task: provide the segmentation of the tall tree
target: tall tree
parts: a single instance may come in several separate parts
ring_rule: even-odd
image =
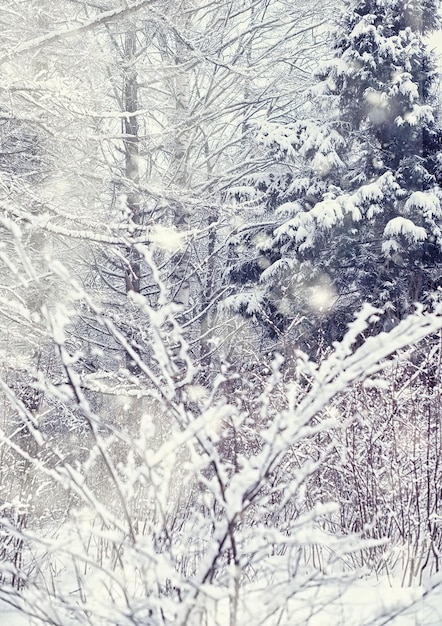
[[[246,284],[260,284],[259,288],[233,302],[237,308],[267,320],[271,326],[281,331],[303,315],[313,318],[316,335],[318,321],[324,320],[326,342],[341,336],[351,311],[365,300],[386,307],[390,321],[403,317],[416,301],[422,301],[439,285],[442,238],[440,228],[441,134],[435,104],[436,62],[424,38],[438,26],[437,2],[363,1],[347,3],[333,45],[333,57],[317,73],[317,83],[312,92],[311,110],[302,119],[283,125],[270,121],[262,124],[256,141],[276,162],[275,173],[259,183],[266,196],[267,225],[246,225],[240,241],[249,241],[249,259],[233,268],[233,278]],[[307,329],[300,324],[301,334],[312,337]]]
[[[232,190],[244,173],[253,170],[263,159],[251,151],[247,135],[249,125],[272,109],[278,117],[292,107],[293,95],[299,88],[306,90],[311,59],[322,42],[313,35],[321,23],[317,0],[311,0],[306,8],[293,7],[284,0],[257,2],[246,0],[229,0],[208,6],[200,2],[151,3],[148,10],[109,19],[97,39],[107,53],[109,68],[99,67],[113,88],[104,100],[109,109],[95,111],[96,139],[107,162],[100,161],[112,186],[107,195],[110,222],[114,227],[118,222],[126,243],[118,246],[95,247],[94,285],[108,291],[108,302],[125,333],[130,331],[134,347],[148,354],[148,343],[142,337],[142,328],[126,298],[127,292],[141,293],[153,306],[158,293],[148,269],[129,242],[135,238],[145,238],[162,258],[161,265],[172,300],[180,306],[192,348],[208,366],[220,323],[212,313],[227,288],[220,283],[226,258],[224,241],[238,215],[233,215]],[[91,2],[88,7],[88,19],[99,9]],[[293,63],[294,50],[298,61]]]

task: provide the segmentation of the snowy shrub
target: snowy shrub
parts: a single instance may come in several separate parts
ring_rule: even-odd
[[[41,395],[36,413],[3,381],[4,401],[22,425],[20,438],[6,423],[1,432],[2,449],[10,454],[13,474],[25,463],[29,477],[27,492],[16,494],[16,482],[9,483],[9,493],[2,493],[2,582],[0,596],[35,618],[37,623],[64,625],[202,624],[225,623],[291,623],[293,602],[310,592],[309,612],[324,610],[325,601],[320,591],[381,569],[380,556],[391,570],[397,549],[412,549],[414,561],[404,560],[403,575],[406,582],[418,576],[431,549],[439,550],[438,537],[417,520],[425,512],[430,523],[436,502],[428,489],[408,506],[413,489],[423,489],[434,468],[425,473],[421,452],[430,450],[427,436],[438,437],[424,421],[419,428],[411,419],[429,406],[425,398],[402,400],[408,388],[402,364],[396,372],[388,357],[442,328],[441,314],[418,311],[390,331],[360,342],[360,337],[377,318],[377,311],[367,306],[330,355],[317,365],[295,351],[289,370],[279,355],[258,372],[223,366],[206,388],[197,381],[197,370],[175,316],[176,306],[165,301],[152,308],[142,296],[133,297],[151,344],[151,359],[144,361],[114,322],[75,282],[71,282],[71,307],[60,306],[46,312],[47,336],[54,352],[53,374],[36,375],[29,386]],[[82,373],[82,353],[68,349],[70,333],[75,333],[76,302],[83,302],[137,366],[137,376],[125,367],[101,377]],[[72,437],[46,426],[53,410],[71,416]],[[376,386],[360,387],[360,380],[376,381],[375,375],[396,381],[391,398],[379,395]],[[390,404],[402,402],[400,411],[389,411],[394,427],[380,440]],[[377,412],[369,421],[364,409],[367,404]],[[416,381],[426,370],[419,364]],[[390,511],[380,519],[380,506]],[[391,489],[392,480],[401,488]]]

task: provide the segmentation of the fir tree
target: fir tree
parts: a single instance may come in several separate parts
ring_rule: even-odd
[[[243,283],[242,295],[232,299],[232,305],[241,311],[271,322],[270,327],[284,329],[303,314],[309,319],[314,335],[322,319],[326,341],[338,339],[355,310],[366,300],[383,307],[391,320],[402,318],[417,301],[424,301],[442,282],[441,184],[442,176],[440,144],[442,135],[436,116],[435,89],[437,75],[435,59],[425,43],[425,37],[438,26],[437,3],[431,0],[363,0],[348,4],[334,41],[332,58],[319,70],[313,90],[310,117],[285,124],[268,122],[262,125],[257,134],[258,143],[272,160],[271,172],[255,178],[266,199],[267,225],[265,231],[259,224],[249,225],[237,236],[237,241],[248,242],[248,263],[238,262],[232,273],[233,280]],[[313,345],[312,332],[304,329]]]

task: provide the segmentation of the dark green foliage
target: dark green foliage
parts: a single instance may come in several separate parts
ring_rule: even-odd
[[[442,281],[441,133],[435,103],[436,62],[422,38],[438,26],[436,2],[365,0],[348,4],[333,44],[333,57],[319,69],[310,104],[305,119],[285,124],[266,122],[256,132],[256,142],[271,158],[266,186],[262,174],[258,188],[262,192],[265,209],[275,224],[271,236],[258,225],[247,225],[241,245],[250,252],[238,254],[230,276],[234,283],[245,273],[247,281],[242,280],[241,309],[273,326],[273,319],[281,331],[292,327],[294,320],[306,316],[317,334],[322,327],[321,342],[328,344],[341,337],[347,323],[365,300],[384,308],[389,320],[398,320],[412,309],[416,301],[426,302]],[[266,254],[267,266],[255,265],[253,272],[247,269],[250,259]],[[260,306],[247,307],[247,288]],[[318,345],[317,336],[309,341],[314,351]]]
[[[343,34],[335,40],[335,58],[317,74],[323,82],[323,98],[335,96],[343,131],[347,130],[350,134],[366,132],[365,140],[357,135],[356,140],[365,143],[364,157],[360,165],[367,175],[374,174],[372,164],[374,158],[381,163],[381,169],[400,170],[400,178],[407,188],[419,189],[428,188],[434,183],[437,174],[435,164],[421,161],[428,158],[440,141],[440,130],[436,128],[433,112],[431,107],[435,80],[437,75],[435,61],[422,40],[422,35],[438,26],[437,15],[434,3],[408,2],[384,2],[380,0],[358,3],[354,11],[349,11],[343,20]],[[415,157],[413,166],[407,161],[410,157]]]

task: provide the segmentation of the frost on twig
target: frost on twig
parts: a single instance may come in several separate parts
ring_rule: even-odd
[[[252,623],[273,624],[276,616],[286,624],[296,599],[336,584],[343,592],[347,580],[365,572],[357,555],[365,551],[385,550],[386,538],[364,538],[362,532],[339,531],[337,524],[344,502],[333,501],[333,492],[321,489],[324,472],[347,432],[350,421],[338,412],[339,398],[357,382],[378,373],[389,365],[388,357],[442,329],[441,313],[418,310],[387,333],[380,333],[361,342],[359,338],[380,313],[369,306],[364,309],[329,356],[316,367],[299,357],[294,365],[297,375],[291,380],[282,375],[283,358],[276,357],[261,386],[255,388],[243,379],[239,389],[236,373],[231,368],[203,388],[170,305],[160,303],[155,311],[141,295],[131,298],[152,341],[152,361],[140,359],[137,379],[114,371],[105,378],[88,377],[79,370],[82,355],[70,347],[70,334],[75,327],[75,309],[66,307],[47,311],[48,337],[58,349],[65,392],[49,376],[38,383],[46,395],[40,414],[50,411],[51,420],[35,417],[41,436],[37,448],[3,430],[0,443],[17,468],[24,462],[34,490],[27,492],[27,525],[17,526],[5,513],[15,502],[4,503],[2,527],[20,539],[22,559],[4,562],[0,596],[40,619],[59,626],[69,623],[100,624],[197,624],[219,619],[227,612],[231,624],[246,619]],[[124,353],[131,345],[102,309],[87,296],[89,309],[99,324],[105,325]],[[185,379],[176,371],[176,353],[170,349],[170,332],[187,366]],[[8,396],[12,411],[25,420],[27,413],[23,404]],[[71,429],[60,431],[62,410],[71,415]],[[17,595],[11,583],[19,577],[25,588]],[[315,611],[324,609],[324,598],[318,593]],[[87,297],[77,290],[77,298]]]

